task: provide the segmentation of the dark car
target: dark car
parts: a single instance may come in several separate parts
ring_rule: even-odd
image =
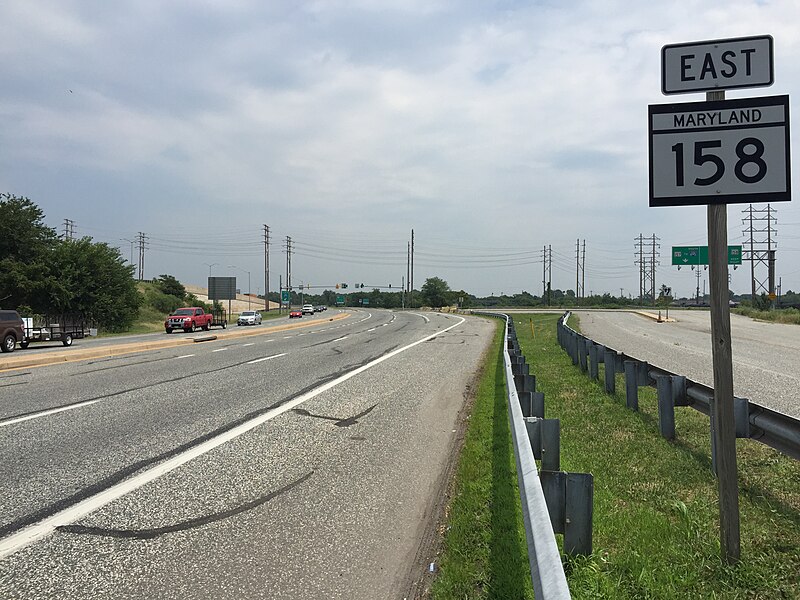
[[[18,342],[22,342],[25,336],[24,329],[24,322],[16,310],[0,310],[0,349],[3,352],[13,352]]]

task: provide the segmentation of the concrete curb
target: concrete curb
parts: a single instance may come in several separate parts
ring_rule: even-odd
[[[659,315],[661,314],[656,314],[644,311],[632,311],[633,313],[650,319],[659,322],[678,322],[673,318],[669,318]]]
[[[14,356],[0,360],[0,372],[71,362],[76,362],[89,359],[123,355],[167,348],[191,345],[199,341],[210,341],[208,335],[203,331],[204,335],[187,337],[175,337],[149,342],[139,342],[107,346],[91,349],[75,348],[71,350],[24,356],[18,356],[15,351]],[[349,318],[352,313],[340,313],[323,321],[303,322],[295,322],[278,325],[248,329],[243,331],[233,330],[214,331],[214,338],[222,341],[261,335],[269,335],[278,332],[317,326],[330,322]]]

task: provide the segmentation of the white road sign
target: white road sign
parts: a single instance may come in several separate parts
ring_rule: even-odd
[[[789,96],[778,96],[704,102],[652,105],[648,107],[649,129],[649,206],[661,206],[789,201],[791,196],[789,125]]]
[[[673,94],[741,88],[770,86],[774,83],[773,48],[773,38],[768,35],[667,45],[662,48],[662,92],[667,95]]]

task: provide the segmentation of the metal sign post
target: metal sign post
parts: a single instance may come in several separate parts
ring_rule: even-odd
[[[788,95],[725,101],[725,89],[767,86],[774,82],[773,41],[770,35],[665,45],[661,54],[662,93],[669,94],[706,91],[706,102],[650,106],[648,111],[649,143],[649,206],[673,206],[707,204],[708,255],[711,289],[711,323],[714,399],[711,409],[712,439],[719,493],[720,537],[723,559],[730,564],[740,560],[740,533],[736,455],[728,273],[727,202],[790,201],[791,193]],[[700,248],[686,248],[688,260],[700,263]]]

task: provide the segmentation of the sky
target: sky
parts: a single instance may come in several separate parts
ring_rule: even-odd
[[[236,276],[241,291],[264,292],[264,224],[270,231],[270,291],[286,280],[286,236],[291,237],[292,283],[321,290],[342,283],[399,288],[407,275],[408,245],[414,230],[414,286],[419,289],[427,277],[441,277],[453,288],[482,296],[542,291],[544,247],[552,248],[551,287],[564,290],[576,288],[576,242],[585,243],[584,293],[639,294],[638,237],[652,238],[643,248],[649,258],[656,235],[656,288],[666,283],[677,296],[693,295],[697,281],[692,270],[671,267],[671,246],[708,244],[705,206],[649,208],[647,105],[705,100],[704,93],[663,96],[660,87],[660,50],[666,44],[768,34],[774,37],[775,84],[770,87],[727,91],[727,99],[790,94],[790,114],[800,114],[800,3],[795,1],[545,1],[341,0],[293,1],[229,0],[159,1],[3,0],[0,9],[0,191],[30,198],[45,211],[45,222],[63,234],[65,218],[74,222],[74,234],[120,247],[123,257],[138,263],[138,249],[130,244],[141,232],[147,237],[144,277],[172,274],[185,283],[204,285],[208,276]],[[772,204],[777,276],[784,292],[800,290],[800,200]],[[728,206],[728,244],[748,241],[742,219],[747,203]],[[750,265],[731,271],[731,287],[737,294],[751,291]],[[765,282],[767,269],[760,264],[755,277]],[[791,140],[792,163],[799,154],[796,139]]]

